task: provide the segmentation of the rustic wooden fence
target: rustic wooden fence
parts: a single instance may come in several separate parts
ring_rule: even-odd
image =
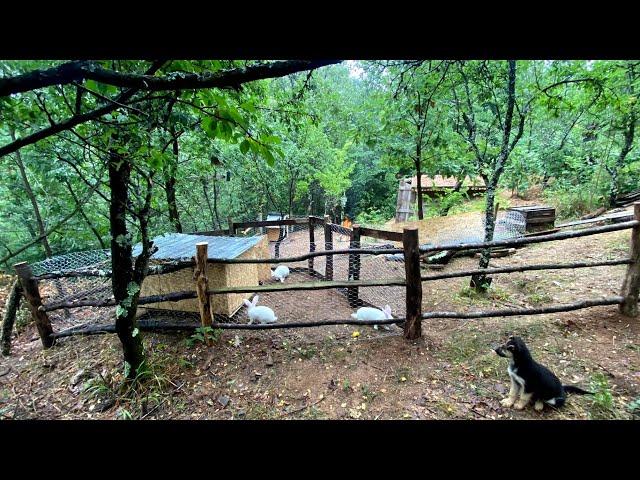
[[[498,241],[422,247],[418,244],[418,231],[414,228],[405,228],[403,232],[387,232],[355,225],[347,232],[350,236],[350,248],[315,251],[311,247],[309,252],[300,256],[262,259],[207,259],[207,244],[198,244],[193,260],[152,267],[149,273],[153,275],[177,270],[189,266],[196,267],[195,290],[139,298],[139,305],[194,298],[198,298],[200,303],[201,324],[217,329],[236,329],[253,330],[316,327],[326,325],[365,325],[404,324],[404,335],[408,340],[421,337],[423,319],[440,318],[466,319],[556,313],[603,305],[619,305],[619,312],[630,317],[637,317],[640,282],[640,201],[634,204],[634,220],[626,222],[579,230]],[[545,307],[465,312],[432,311],[422,313],[422,283],[449,278],[466,277],[477,273],[496,274],[537,270],[589,268],[615,265],[628,265],[619,296],[589,299],[572,303]],[[213,322],[208,305],[210,296],[216,294],[275,292],[342,288],[354,293],[360,288],[373,286],[404,286],[406,290],[406,304],[405,317],[386,320],[365,321],[352,319],[264,324],[241,324]],[[450,272],[423,276],[420,267],[420,254],[448,250],[458,251],[522,246],[531,244],[569,239],[617,231],[632,229],[630,256],[622,259],[602,261],[526,265]],[[207,265],[212,263],[225,264],[270,264],[308,261],[308,272],[314,271],[313,259],[324,256],[329,260],[338,255],[348,255],[352,274],[349,280],[334,280],[328,262],[323,280],[293,284],[270,284],[208,289]],[[113,299],[105,301],[74,301],[43,305],[38,290],[38,281],[42,279],[75,276],[106,275],[100,271],[69,272],[62,274],[49,274],[33,277],[29,265],[22,263],[15,266],[24,295],[28,302],[44,348],[51,348],[56,338],[72,335],[115,332],[115,325],[74,328],[54,333],[47,313],[59,309],[86,306],[114,306]],[[404,254],[405,277],[380,280],[359,280],[360,255]],[[166,322],[147,320],[138,324],[139,330],[193,330],[201,325],[184,321]],[[369,249],[359,247],[360,239],[364,236],[402,243],[402,248]],[[289,220],[231,223],[229,233],[238,228],[299,224],[299,218]],[[326,218],[310,217],[306,221],[311,225],[324,224],[326,238],[331,239],[332,231]],[[309,228],[310,246],[314,245],[314,228]]]

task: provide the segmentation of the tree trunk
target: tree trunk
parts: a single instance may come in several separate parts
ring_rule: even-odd
[[[20,151],[16,151],[15,154],[16,162],[19,168],[22,180],[27,194],[32,205],[40,237],[42,237],[41,243],[45,252],[46,257],[48,258],[52,256],[52,251],[49,244],[44,223],[42,219],[38,203],[30,185],[22,159]],[[10,135],[13,141],[16,141],[15,133],[12,129]]]
[[[487,187],[486,197],[485,218],[485,241],[492,241],[495,228],[495,221],[494,210],[495,194],[496,188],[495,181],[492,181]],[[471,287],[479,291],[485,291],[491,285],[491,278],[487,278],[485,274],[477,274],[472,276],[471,281]],[[484,269],[488,267],[491,258],[489,248],[482,251],[479,264],[479,268]]]
[[[636,117],[632,112],[629,116],[625,131],[625,142],[616,161],[615,166],[610,171],[611,177],[611,185],[609,195],[609,206],[614,207],[616,206],[615,202],[616,198],[619,194],[619,187],[618,183],[619,171],[624,165],[624,162],[628,154],[633,147]]]
[[[126,211],[129,200],[128,188],[132,166],[129,161],[112,150],[109,159],[109,176],[111,191],[110,210],[112,273],[112,286],[114,298],[117,305],[116,314],[116,330],[123,347],[126,376],[131,379],[135,377],[138,370],[144,361],[144,351],[141,336],[133,331],[136,327],[135,317],[137,306],[137,300],[139,292],[129,295],[129,286],[134,284],[134,278],[131,236],[127,229],[126,219]]]
[[[423,194],[421,186],[421,179],[422,175],[421,168],[421,143],[419,140],[416,145],[416,159],[414,160],[416,171],[416,179],[418,215],[418,219],[421,220],[424,218],[423,211]]]
[[[165,168],[165,188],[170,222],[177,233],[182,233],[183,229],[180,221],[176,198],[176,191],[175,187],[176,183],[176,177],[178,166],[178,161],[179,149],[178,140],[175,136],[175,133],[172,128],[171,135],[173,136],[172,147],[174,158],[171,159]]]
[[[503,171],[510,152],[515,146],[520,137],[517,135],[514,141],[510,146],[510,139],[515,101],[516,65],[516,61],[508,60],[509,66],[507,93],[507,106],[503,131],[501,150],[495,165],[492,177],[487,184],[485,215],[485,242],[492,241],[495,228],[495,219],[494,204],[496,191],[498,187],[500,177]],[[491,278],[487,278],[485,274],[472,275],[470,286],[481,292],[486,291],[491,282]],[[490,260],[490,249],[483,250],[479,264],[479,268],[487,268]],[[518,134],[521,135],[521,129]]]
[[[11,288],[9,296],[6,303],[5,313],[5,317],[2,322],[1,347],[2,355],[9,355],[11,347],[11,335],[15,321],[17,311],[19,307],[22,294],[22,287],[20,281],[16,279]]]

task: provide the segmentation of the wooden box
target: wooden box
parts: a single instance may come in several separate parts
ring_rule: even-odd
[[[526,232],[536,232],[555,228],[554,227],[556,217],[555,212],[555,208],[547,206],[535,205],[529,206],[514,207],[507,209],[521,213],[524,217],[526,222]]]
[[[210,289],[235,286],[248,286],[259,285],[259,281],[268,281],[271,277],[271,269],[269,264],[217,264],[209,263],[207,274]],[[177,271],[166,274],[149,276],[144,280],[140,296],[160,295],[180,291],[195,290],[194,267],[188,267]],[[211,306],[212,314],[220,314],[231,317],[243,306],[243,299],[249,299],[252,293],[243,294],[219,294],[211,296]],[[141,315],[147,308],[174,311],[199,312],[198,298],[169,302],[160,302],[141,306],[138,310]],[[263,235],[259,242],[252,247],[235,258],[269,258],[268,238]],[[215,252],[210,252],[210,258]],[[195,245],[193,249],[195,254]]]

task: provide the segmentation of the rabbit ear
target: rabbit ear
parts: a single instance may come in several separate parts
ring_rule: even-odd
[[[257,294],[253,299],[251,303],[252,306],[256,306],[258,302],[259,298],[259,297]]]
[[[244,299],[243,302],[245,306],[250,307],[252,306],[251,302],[247,301],[249,300]]]
[[[389,316],[391,316],[391,307],[389,305],[385,305],[383,312]]]

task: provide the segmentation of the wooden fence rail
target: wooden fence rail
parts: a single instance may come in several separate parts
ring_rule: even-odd
[[[205,324],[217,329],[240,329],[251,330],[313,327],[327,325],[365,325],[404,324],[404,338],[415,339],[421,335],[421,319],[442,318],[466,319],[555,313],[605,305],[619,305],[623,314],[634,317],[638,315],[638,298],[640,286],[640,202],[634,205],[635,220],[581,230],[499,241],[419,247],[417,229],[404,229],[404,233],[392,232],[382,233],[355,225],[351,232],[350,247],[357,246],[362,235],[394,241],[399,237],[403,242],[403,249],[378,249],[352,248],[339,250],[317,251],[294,257],[270,259],[207,259],[206,249],[200,244],[195,260],[151,267],[154,273],[162,273],[196,265],[196,257],[199,261],[197,271],[198,291],[184,291],[139,298],[139,305],[159,302],[198,298],[201,305],[201,323],[192,325],[184,322],[141,322],[140,329],[190,330]],[[539,270],[585,268],[617,265],[627,265],[627,271],[620,296],[581,300],[573,303],[545,307],[464,312],[422,312],[422,282],[473,275],[477,273],[493,274]],[[370,321],[348,319],[252,325],[227,323],[213,323],[204,311],[209,309],[208,295],[216,294],[266,292],[344,288],[357,296],[358,288],[373,286],[404,286],[406,290],[406,318]],[[528,265],[469,270],[424,276],[420,275],[419,253],[447,250],[466,250],[516,246],[561,240],[617,231],[631,228],[631,256],[627,258],[602,261]],[[314,257],[327,256],[328,271],[334,255],[349,254],[350,279],[345,281],[310,282],[299,284],[275,284],[207,289],[206,263],[241,264],[261,264],[309,261],[308,270],[312,270]],[[115,306],[114,300],[83,300],[60,302],[42,306],[37,283],[39,279],[58,278],[58,271],[34,278],[28,264],[16,264],[16,269],[45,348],[51,347],[55,338],[77,334],[109,333],[115,330],[115,325],[74,328],[53,334],[46,312],[58,309],[88,306]],[[404,253],[405,277],[382,280],[359,280],[360,255],[398,254]],[[314,244],[313,228],[315,224],[324,224],[326,234],[331,240],[331,228],[327,232],[328,219],[307,218],[261,222],[230,223],[230,230],[252,226],[291,225],[308,222],[310,227],[310,245]],[[85,272],[69,272],[68,276],[106,276],[99,269]]]
[[[446,245],[438,245],[427,247],[420,247],[420,253],[426,253],[435,252],[444,250],[455,251],[460,251],[476,249],[484,249],[498,247],[512,247],[530,244],[554,241],[593,235],[633,228],[640,225],[640,220],[632,220],[632,221],[580,230],[555,233],[547,235],[524,237],[514,239],[485,242],[465,243]]]

